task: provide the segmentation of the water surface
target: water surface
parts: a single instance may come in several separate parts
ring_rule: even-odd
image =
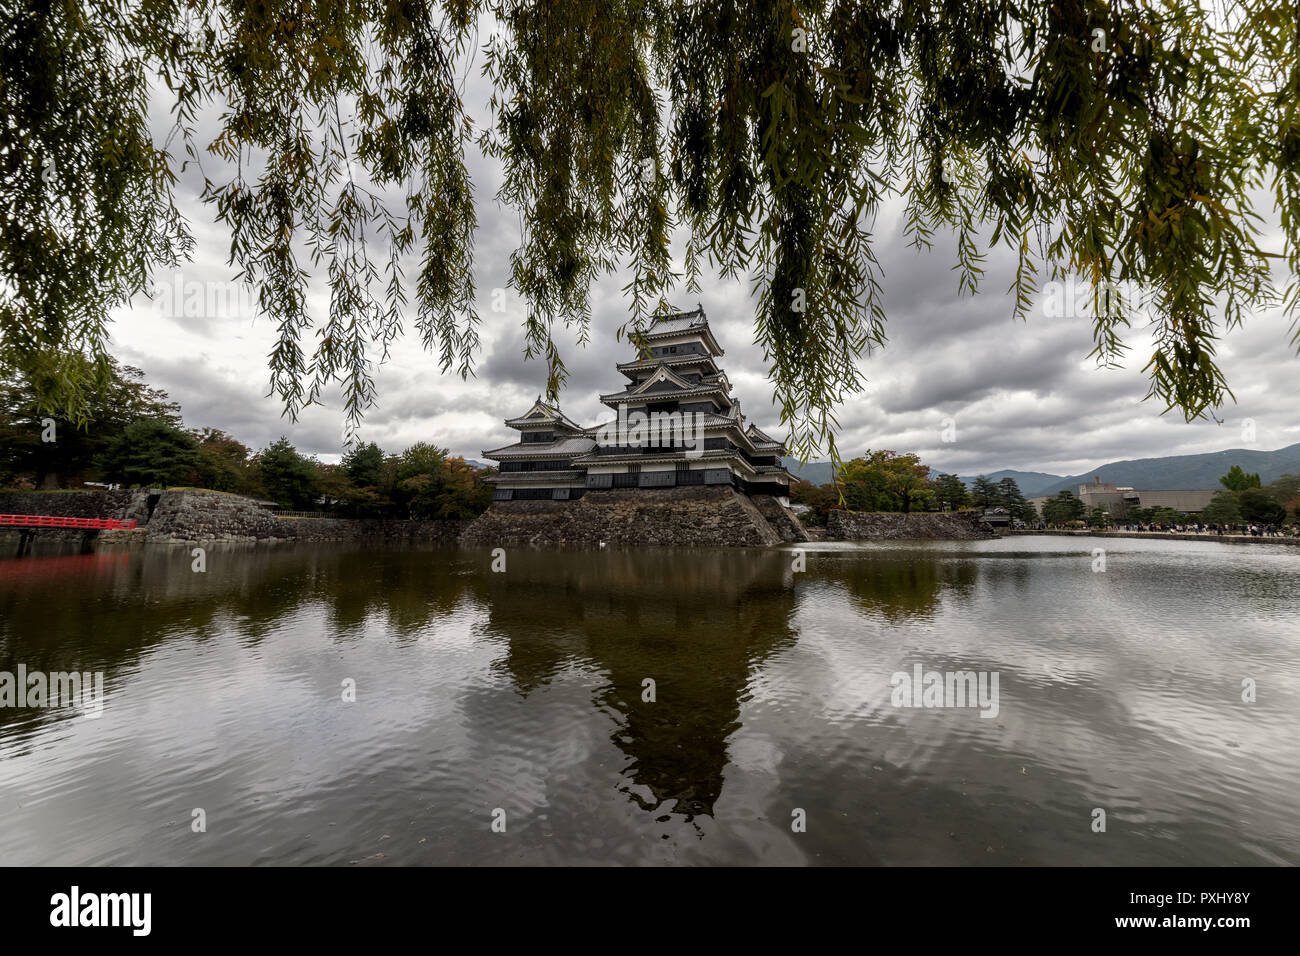
[[[0,864],[1099,864],[1300,864],[1300,551],[1281,545],[1021,536],[993,541],[809,545],[802,573],[791,550],[508,551],[505,573],[492,573],[489,551],[337,547],[207,549],[207,573],[194,573],[186,547],[0,560],[0,671],[104,671],[104,714],[89,720],[76,707],[0,709]],[[998,674],[998,716],[985,719],[977,708],[899,708],[892,702],[892,674],[923,669]],[[1092,548],[1106,548],[1106,572],[1094,573]],[[1242,702],[1244,679],[1255,681],[1256,701]],[[1095,809],[1106,810],[1106,832],[1094,832]],[[206,833],[191,829],[197,808],[206,814]]]

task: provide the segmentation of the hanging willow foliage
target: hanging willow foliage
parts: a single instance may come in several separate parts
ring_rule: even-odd
[[[230,236],[230,256],[280,334],[270,358],[271,385],[292,415],[340,381],[353,423],[374,400],[372,370],[409,318],[446,371],[469,375],[478,345],[472,253],[477,219],[466,151],[479,148],[505,171],[498,198],[518,209],[523,235],[510,261],[511,283],[526,299],[525,348],[547,362],[551,398],[564,386],[564,362],[551,337],[557,323],[588,335],[591,281],[620,268],[628,275],[628,335],[680,287],[694,292],[706,274],[750,279],[757,294],[756,330],[796,454],[833,441],[835,405],[862,386],[859,357],[886,336],[872,226],[884,200],[900,197],[911,242],[926,247],[937,230],[955,231],[960,288],[975,291],[989,247],[1004,243],[1019,259],[1011,294],[1022,317],[1042,282],[1083,275],[1096,289],[1132,281],[1154,290],[1156,345],[1147,365],[1152,397],[1194,419],[1232,396],[1215,359],[1216,342],[1252,309],[1282,302],[1295,315],[1300,242],[1300,71],[1295,10],[1290,4],[1138,0],[909,0],[818,2],[779,0],[495,0],[0,0],[0,359],[31,375],[49,408],[74,416],[93,377],[107,371],[105,313],[149,288],[153,270],[182,262],[194,245],[172,192],[184,163],[204,170],[204,199]],[[1118,358],[1134,314],[1121,304],[1094,312],[1097,359]],[[473,57],[494,88],[489,114],[474,125],[463,101],[465,71]],[[1285,247],[1263,250],[1251,196],[1273,191]],[[170,106],[175,125],[161,144],[148,123],[150,104]],[[328,310],[315,314],[307,290],[318,277],[328,282]],[[198,115],[215,106],[221,114],[216,134],[199,135]],[[1270,256],[1290,268],[1284,289],[1271,282]]]

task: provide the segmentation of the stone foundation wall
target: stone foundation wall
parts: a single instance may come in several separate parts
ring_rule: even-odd
[[[746,496],[729,487],[702,486],[656,490],[622,489],[590,491],[577,501],[500,501],[474,521],[413,521],[322,518],[281,518],[241,496],[209,491],[183,490],[162,492],[150,518],[147,491],[0,492],[0,513],[137,519],[135,531],[100,531],[97,540],[104,543],[141,541],[173,543],[283,541],[315,542],[381,538],[460,543],[471,546],[597,544],[743,547],[809,541],[811,535],[794,514],[769,495]],[[858,513],[831,511],[824,540],[967,539],[994,537],[997,533],[975,513],[935,514]],[[80,539],[82,531],[50,529],[37,532],[40,538]]]
[[[135,519],[139,526],[148,520],[147,491],[122,491],[92,490],[87,491],[33,492],[0,492],[0,514],[41,515],[82,518],[113,518],[121,520]],[[76,529],[43,528],[35,530],[35,538],[44,541],[81,541],[88,532]],[[7,545],[10,539],[17,540],[20,533],[15,527],[0,527],[0,539]],[[131,532],[115,532],[124,535]]]
[[[99,491],[48,493],[0,492],[0,514],[35,514],[71,517],[137,519],[135,530],[97,531],[96,542],[113,544],[148,542],[177,543],[283,541],[338,541],[379,538],[455,542],[468,525],[469,521],[420,521],[320,518],[281,518],[244,497],[212,491],[178,490],[161,492],[151,518],[148,509],[149,494],[144,491]],[[41,539],[80,540],[86,532],[73,529],[41,529],[36,534]],[[17,539],[17,530],[7,533]]]
[[[897,513],[861,513],[833,510],[828,513],[826,540],[840,540],[959,539],[976,539],[998,537],[993,528],[975,512],[901,514]]]
[[[793,543],[806,542],[810,540],[810,536],[798,517],[792,510],[783,506],[775,497],[768,495],[752,495],[751,499],[760,512],[784,542]]]
[[[620,489],[589,491],[575,502],[533,501],[498,502],[471,523],[460,542],[468,546],[600,544],[700,547],[764,546],[779,543],[781,538],[749,499],[731,488],[702,486],[656,490]]]
[[[267,510],[241,496],[210,491],[185,491],[163,492],[148,523],[147,536],[150,541],[248,541],[277,538],[277,526],[282,522]]]
[[[281,518],[242,497],[215,492],[185,490],[164,493],[147,527],[148,540],[168,542],[221,542],[286,541],[315,542],[381,538],[454,542],[469,523],[464,521],[433,521],[321,518]]]
[[[141,523],[148,519],[147,492],[138,490],[109,491],[105,490],[86,491],[36,492],[0,492],[0,514],[51,515],[64,517],[134,519]]]

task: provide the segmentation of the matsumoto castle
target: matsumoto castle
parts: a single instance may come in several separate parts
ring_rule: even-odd
[[[639,337],[640,356],[616,367],[628,380],[622,389],[599,397],[615,414],[611,422],[584,428],[539,398],[525,414],[504,423],[520,432],[519,442],[481,454],[498,463],[499,473],[486,479],[494,484],[494,501],[531,500],[575,500],[591,489],[661,489],[688,486],[730,486],[746,495],[771,495],[787,506],[791,477],[783,465],[784,445],[745,421],[726,375],[716,363],[722,353],[701,307],[694,312],[657,316]]]

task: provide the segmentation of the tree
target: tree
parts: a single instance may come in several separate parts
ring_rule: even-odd
[[[409,517],[427,519],[453,516],[450,512],[457,511],[454,492],[448,493],[449,471],[449,451],[427,442],[419,442],[404,451],[397,464],[396,476],[398,496]],[[460,489],[468,497],[473,485],[472,479]]]
[[[269,497],[283,506],[297,510],[308,510],[315,502],[318,494],[316,464],[300,455],[286,438],[282,436],[258,454],[256,462],[262,486]]]
[[[251,449],[223,431],[211,427],[190,432],[196,441],[199,458],[194,481],[197,486],[230,493],[247,494],[257,493],[256,482],[250,462]]]
[[[1154,524],[1168,527],[1183,523],[1186,519],[1185,515],[1173,509],[1166,507],[1156,507],[1153,511],[1151,520]]]
[[[1233,465],[1227,475],[1222,476],[1219,480],[1224,487],[1234,492],[1241,492],[1249,488],[1259,488],[1261,484],[1259,473],[1245,473],[1240,465]]]
[[[383,485],[385,477],[384,463],[386,454],[375,442],[365,444],[356,444],[344,455],[340,463],[343,471],[350,481],[359,486],[378,488]]]
[[[354,487],[343,471],[340,465],[315,462],[315,484],[320,504],[324,509],[345,511],[348,498]]]
[[[1230,396],[1215,349],[1251,309],[1273,301],[1270,256],[1300,274],[1300,153],[1289,107],[1298,97],[1294,16],[1263,0],[1218,7],[1188,0],[1111,5],[1023,0],[701,4],[662,0],[568,0],[564,5],[474,0],[423,3],[251,4],[237,0],[158,0],[149,4],[15,0],[0,11],[7,56],[0,58],[0,209],[0,352],[42,381],[42,406],[77,411],[87,373],[67,358],[86,353],[101,373],[106,314],[147,288],[155,271],[184,259],[195,243],[171,193],[182,163],[204,157],[205,201],[230,236],[225,246],[280,337],[270,356],[272,387],[292,416],[339,379],[350,421],[374,402],[370,345],[389,345],[408,316],[445,370],[469,375],[479,343],[472,267],[476,215],[468,152],[476,145],[502,168],[497,199],[518,209],[522,241],[510,258],[510,285],[525,299],[525,352],[546,359],[549,397],[556,398],[567,374],[551,330],[558,324],[589,331],[592,283],[625,265],[630,327],[678,288],[699,289],[707,262],[728,277],[751,272],[759,295],[755,326],[797,454],[829,434],[836,402],[862,387],[860,356],[886,337],[874,218],[889,203],[901,205],[908,241],[925,248],[936,229],[954,232],[959,289],[975,291],[987,251],[1004,246],[1018,257],[1013,308],[1024,317],[1040,282],[1081,275],[1092,285],[1095,355],[1106,364],[1121,355],[1134,306],[1108,286],[1131,280],[1149,289],[1155,346],[1147,367],[1154,399],[1195,418]],[[489,114],[476,127],[461,92],[482,23],[492,32],[481,67],[493,89]],[[1262,248],[1251,196],[1262,191],[1276,197],[1284,249]],[[171,137],[148,128],[149,111],[175,117]],[[330,283],[329,295],[307,295],[315,275]],[[216,129],[196,119],[212,106]]]
[[[449,450],[427,442],[419,442],[405,449],[398,462],[396,477],[400,481],[422,474],[439,474],[450,458]]]
[[[1288,511],[1294,514],[1300,507],[1300,475],[1290,474],[1283,474],[1264,489],[1281,505]]]
[[[1072,521],[1082,520],[1085,509],[1081,500],[1068,490],[1062,490],[1057,496],[1044,502],[1042,516],[1045,523],[1051,525],[1062,525]]]
[[[1226,525],[1239,523],[1242,519],[1239,507],[1237,495],[1230,491],[1224,490],[1216,493],[1202,512],[1202,518],[1206,523]]]
[[[88,382],[82,393],[83,413],[80,422],[41,409],[40,386],[31,375],[17,369],[0,369],[0,476],[9,481],[28,480],[42,488],[55,488],[99,474],[95,463],[130,423],[145,420],[160,421],[179,428],[181,424],[179,407],[164,391],[145,384],[143,371],[106,357],[104,379],[91,381],[87,361],[79,365]]]
[[[1034,502],[1026,500],[1023,521],[1027,524],[1031,525],[1036,524],[1042,520],[1037,507]]]
[[[1150,524],[1155,509],[1151,507],[1133,507],[1128,510],[1125,517],[1134,524]]]
[[[1007,476],[998,482],[997,487],[998,502],[1002,507],[1006,508],[1012,519],[1024,521],[1028,503],[1021,493],[1017,483],[1014,478]]]
[[[1247,488],[1237,496],[1243,520],[1250,523],[1265,525],[1282,525],[1287,517],[1286,509],[1264,490],[1259,488]]]
[[[435,474],[423,472],[403,480],[402,485],[408,496],[408,506],[411,518],[445,520],[471,518],[482,512],[490,502],[490,486],[477,481],[474,471],[462,458],[454,457],[446,460]],[[483,501],[479,488],[489,489],[487,500]]]
[[[1088,513],[1087,522],[1090,527],[1099,529],[1107,527],[1110,524],[1111,518],[1108,512],[1103,508],[1096,506]]]
[[[825,526],[830,511],[841,507],[839,491],[833,483],[817,486],[799,478],[791,486],[791,501],[807,505],[812,510],[801,517],[802,522],[806,525]]]
[[[998,485],[985,475],[980,475],[975,478],[971,488],[971,501],[977,508],[989,508],[996,507],[1000,502]]]
[[[482,513],[491,504],[492,486],[480,480],[479,474],[461,458],[450,456],[448,450],[427,442],[419,442],[406,449],[400,457],[394,460],[394,477],[399,507],[408,518],[442,520],[470,518]]]
[[[955,474],[941,473],[935,479],[934,483],[936,500],[943,510],[956,511],[970,503],[971,498],[970,491],[960,477]]]
[[[857,512],[898,511],[901,503],[887,490],[883,474],[877,469],[870,469],[863,466],[861,458],[845,463],[844,468],[840,473],[840,482],[839,489],[843,499],[843,506],[849,510]]]
[[[341,503],[345,513],[354,517],[383,517],[394,509],[395,465],[377,444],[372,442],[367,444],[354,444],[343,457],[340,463],[340,471],[347,481],[342,491]]]
[[[145,419],[127,425],[100,457],[97,463],[108,480],[132,485],[164,487],[183,482],[200,464],[199,448],[191,435],[166,421]]]
[[[891,450],[868,451],[865,456],[845,463],[840,471],[841,481],[850,486],[858,485],[864,497],[872,506],[855,510],[899,510],[908,514],[914,504],[923,504],[930,496],[929,467],[921,464],[916,454],[899,454]],[[847,489],[844,496],[848,504],[850,496]]]

